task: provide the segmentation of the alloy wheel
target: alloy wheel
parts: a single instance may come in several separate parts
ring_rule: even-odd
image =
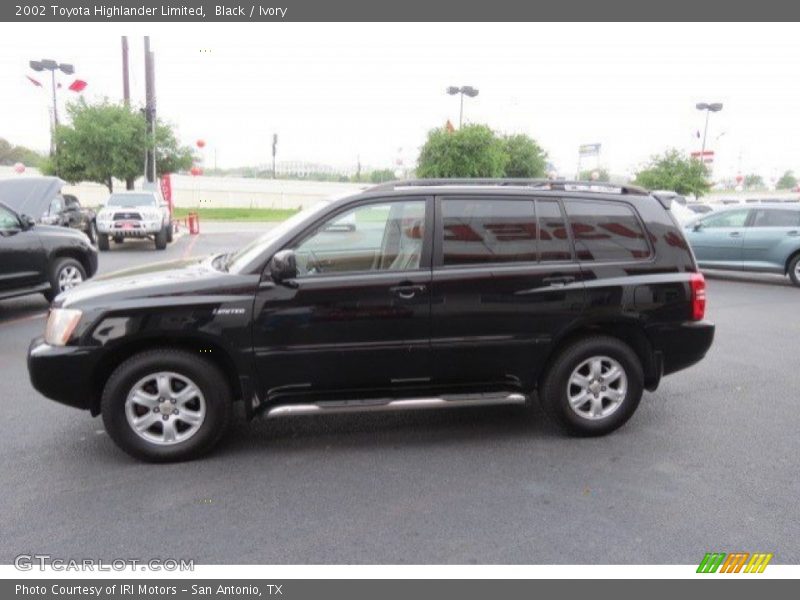
[[[573,371],[567,382],[567,391],[569,406],[579,416],[586,419],[594,420],[606,418],[615,412],[622,404],[626,397],[628,385],[628,379],[624,369],[618,361],[608,356],[593,356],[580,363]]]

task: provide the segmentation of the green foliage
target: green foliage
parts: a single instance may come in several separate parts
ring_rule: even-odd
[[[508,158],[505,168],[505,177],[518,178],[541,178],[546,176],[547,164],[547,153],[539,146],[535,140],[525,134],[515,134],[503,138],[504,148]]]
[[[798,186],[798,181],[794,174],[792,170],[787,170],[778,181],[775,188],[785,190],[789,189],[793,189]]]
[[[0,165],[6,166],[10,166],[19,162],[24,164],[27,167],[40,167],[45,157],[44,155],[36,151],[23,146],[13,145],[4,138],[0,138]]]
[[[597,172],[599,176],[596,181],[601,182],[610,182],[610,175],[607,169],[601,167],[601,168],[594,169],[581,171],[579,179],[582,181],[592,181],[592,173]]]
[[[503,140],[497,137],[487,125],[470,124],[452,132],[445,129],[436,129],[429,132],[427,140],[420,153],[417,168],[417,176],[423,178],[457,178],[504,177],[505,168],[509,160]]]
[[[765,187],[763,177],[757,174],[749,174],[744,177],[743,183],[745,188],[750,190],[755,189],[760,189]]]
[[[83,99],[66,106],[71,125],[60,125],[56,132],[57,153],[42,165],[43,172],[57,175],[69,182],[92,181],[105,184],[111,192],[113,186],[112,179],[126,180],[135,178],[143,174],[145,151],[154,144],[147,134],[145,119],[141,113],[123,104],[116,104],[106,100],[90,105]],[[192,150],[179,145],[170,126],[157,122],[155,141],[157,170],[159,174],[183,170],[192,165]]]
[[[381,170],[375,170],[368,173],[368,178],[369,182],[374,183],[381,183],[394,180],[396,179],[393,169],[383,169]]]
[[[702,162],[691,158],[672,148],[661,155],[653,156],[648,164],[636,174],[634,183],[651,190],[670,190],[682,195],[694,194],[698,198],[709,191],[711,185],[707,178],[709,173],[707,167]]]

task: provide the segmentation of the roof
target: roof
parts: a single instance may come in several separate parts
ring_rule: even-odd
[[[47,210],[52,199],[60,193],[61,187],[66,183],[58,177],[20,177],[0,180],[0,200],[19,214],[26,214],[35,218],[39,217]]]
[[[648,190],[635,186],[592,181],[581,181],[538,179],[527,179],[505,178],[501,179],[485,178],[444,178],[442,179],[425,179],[405,180],[383,183],[367,189],[364,192],[435,189],[439,190],[447,188],[474,189],[478,188],[489,189],[515,189],[545,191],[561,191],[605,194],[648,195]]]

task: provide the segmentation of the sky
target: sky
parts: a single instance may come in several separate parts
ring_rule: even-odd
[[[278,160],[307,160],[346,168],[359,162],[374,167],[413,166],[428,130],[459,120],[459,97],[445,94],[446,86],[470,85],[479,89],[478,97],[464,99],[464,122],[485,123],[499,132],[529,134],[544,147],[560,175],[575,175],[579,144],[602,143],[600,159],[585,159],[585,167],[603,166],[615,174],[631,174],[653,155],[672,147],[686,151],[699,150],[705,115],[694,108],[697,102],[723,102],[724,110],[711,116],[706,147],[715,151],[714,176],[719,178],[755,172],[770,180],[789,168],[800,172],[800,41],[793,24],[501,24],[335,23],[66,24],[0,23],[0,138],[45,151],[49,145],[48,112],[49,88],[36,88],[24,76],[43,77],[28,68],[30,59],[51,58],[76,65],[75,77],[62,76],[64,88],[76,77],[89,82],[84,97],[122,99],[120,35],[129,35],[133,103],[144,104],[143,35],[150,35],[155,57],[159,116],[175,125],[183,143],[205,140],[204,164],[223,168],[270,163],[272,135],[278,133]],[[61,89],[60,107],[77,94]]]

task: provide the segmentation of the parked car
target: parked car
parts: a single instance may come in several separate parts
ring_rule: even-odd
[[[0,203],[0,299],[41,292],[50,301],[60,293],[70,289],[94,275],[98,265],[97,253],[84,233],[60,227],[38,225],[27,215],[19,215],[5,204]]]
[[[38,223],[72,228],[84,232],[93,244],[97,241],[96,216],[92,209],[82,207],[78,199],[73,195],[61,193],[65,182],[57,177],[26,177],[0,180],[0,200],[19,214],[26,214]]]
[[[173,226],[168,205],[157,191],[140,190],[142,191],[128,191],[112,193],[97,216],[98,246],[101,251],[110,250],[109,238],[120,244],[127,238],[149,238],[154,240],[156,249],[164,250],[173,239]]]
[[[264,413],[269,419],[294,415],[513,404],[524,404],[537,396],[559,425],[575,435],[604,435],[618,428],[633,415],[645,390],[655,390],[662,377],[701,361],[712,343],[714,326],[705,320],[705,284],[683,235],[664,203],[639,188],[534,180],[422,180],[379,185],[355,196],[307,208],[238,251],[109,274],[61,296],[52,308],[44,337],[32,341],[27,362],[33,386],[48,398],[101,415],[111,439],[132,456],[155,462],[195,457],[214,446],[230,425],[233,401],[242,401],[248,417]]]
[[[693,203],[687,203],[686,207],[693,212],[697,214],[706,214],[713,211],[713,207],[707,204],[695,202]]]
[[[784,203],[764,204],[725,208],[701,218],[686,229],[686,234],[701,268],[764,272],[788,275],[793,284],[800,286],[800,206]]]

